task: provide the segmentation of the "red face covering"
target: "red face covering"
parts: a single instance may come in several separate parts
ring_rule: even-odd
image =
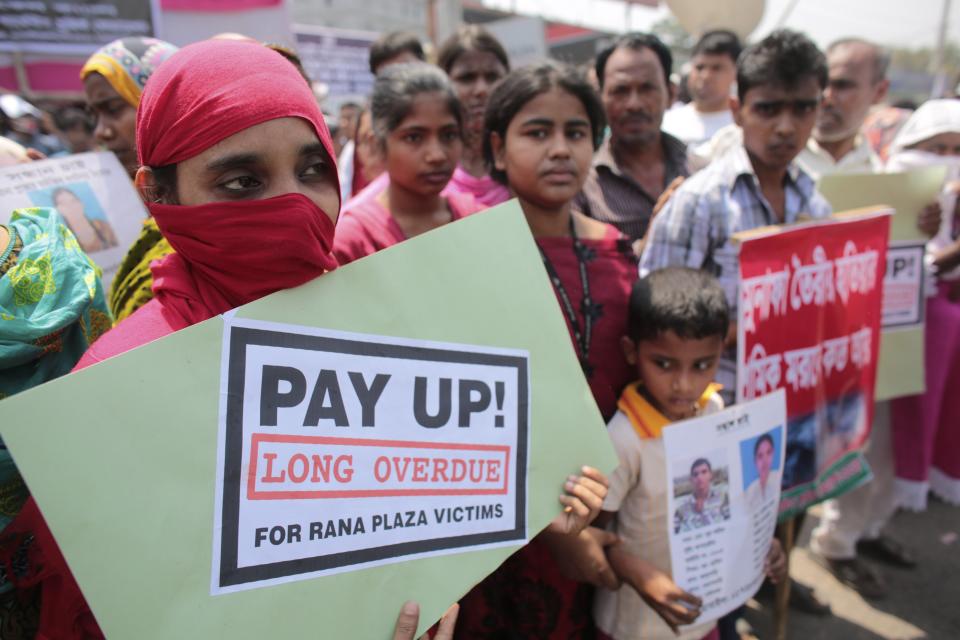
[[[154,265],[154,290],[156,297],[177,323],[187,326],[282,289],[298,286],[337,266],[331,252],[335,224],[309,198],[296,193],[263,200],[219,202],[196,206],[148,204],[160,230],[177,252]],[[257,124],[278,118],[299,117],[311,123],[331,162],[335,159],[331,137],[310,88],[288,60],[255,42],[207,41],[184,47],[156,70],[143,92],[137,118],[138,155],[142,166],[159,167],[175,164],[195,156],[228,137]]]

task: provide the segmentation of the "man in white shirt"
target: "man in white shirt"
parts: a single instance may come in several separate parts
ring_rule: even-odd
[[[817,181],[823,175],[835,173],[872,173],[882,170],[882,163],[860,131],[862,125],[872,106],[881,102],[886,96],[889,86],[886,76],[890,60],[889,54],[873,44],[863,40],[850,38],[837,41],[828,47],[826,54],[829,72],[828,86],[824,92],[813,134],[797,159],[802,168]]]
[[[893,456],[888,402],[879,402],[876,406],[871,438],[866,448],[866,459],[874,474],[873,480],[861,487],[823,505],[823,517],[811,537],[811,550],[838,578],[868,598],[882,598],[886,592],[885,582],[877,571],[862,560],[861,555],[868,555],[893,566],[910,567],[914,564],[913,556],[897,541],[882,533],[882,529],[894,511],[893,490]],[[834,43],[827,50],[828,82],[814,130],[805,150],[798,157],[798,161],[808,173],[817,177],[833,173],[873,173],[881,170],[881,162],[859,131],[871,107],[885,97],[889,84],[886,75],[890,55],[874,44],[858,39],[845,39]]]
[[[688,82],[688,89],[693,99],[689,104],[673,108],[664,115],[663,129],[689,146],[692,153],[697,147],[707,142],[717,131],[734,121],[729,105],[732,87],[736,79],[736,62],[741,50],[741,44],[736,35],[726,30],[709,31],[699,40],[694,49]]]

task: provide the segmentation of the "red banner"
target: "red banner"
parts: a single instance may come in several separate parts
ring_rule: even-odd
[[[812,223],[743,240],[740,252],[740,288],[738,312],[738,348],[737,401],[758,397],[782,386],[787,394],[787,448],[783,477],[780,517],[788,517],[819,501],[846,492],[868,477],[869,471],[859,452],[871,429],[879,344],[883,286],[890,220],[886,211],[855,218]]]

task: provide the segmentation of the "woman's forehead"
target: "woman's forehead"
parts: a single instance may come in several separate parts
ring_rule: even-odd
[[[306,149],[322,144],[312,124],[302,118],[294,117],[286,117],[266,121],[244,129],[218,142],[197,156],[199,158],[210,159],[222,156],[241,154],[263,156],[286,155],[298,155]]]

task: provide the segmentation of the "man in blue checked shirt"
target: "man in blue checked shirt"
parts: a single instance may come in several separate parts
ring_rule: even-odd
[[[738,249],[729,239],[736,233],[764,226],[825,217],[832,213],[829,203],[816,191],[814,182],[794,161],[805,147],[815,123],[821,95],[827,81],[827,66],[824,56],[807,36],[788,30],[778,30],[745,50],[739,59],[737,73],[738,97],[730,99],[735,121],[743,131],[743,140],[679,187],[653,221],[640,262],[640,276],[668,266],[686,266],[705,270],[716,276],[723,287],[734,318],[738,301]],[[736,326],[732,324],[716,379],[724,385],[724,401],[732,405],[736,386]]]

